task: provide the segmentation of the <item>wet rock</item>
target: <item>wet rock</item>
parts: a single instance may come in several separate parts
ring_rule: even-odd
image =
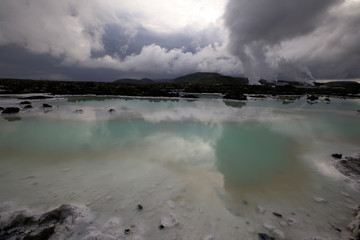
[[[340,154],[334,153],[336,154],[332,154],[332,157],[337,159],[341,159],[342,158],[342,154]]]
[[[360,206],[359,206],[355,209],[354,210],[354,218],[355,218],[347,227],[352,234],[352,239],[360,239]]]
[[[261,206],[257,206],[257,208],[256,212],[260,214],[264,214],[266,212],[266,208]]]
[[[138,203],[137,208],[139,211],[143,210],[143,207],[140,203],[139,205]]]
[[[258,235],[258,239],[261,240],[275,240],[275,238],[273,237],[271,237],[264,233],[259,233]]]
[[[20,109],[21,108],[13,107],[9,107],[5,108],[2,112],[4,114],[12,114],[19,113]]]
[[[277,217],[282,218],[282,215],[278,213],[274,212],[273,211],[273,215]]]
[[[335,163],[335,167],[339,172],[353,180],[358,181],[360,180],[360,154],[356,154],[352,156],[347,156],[339,160]]]
[[[329,103],[330,102],[332,101],[327,97],[324,99],[324,101]]]
[[[57,208],[42,214],[33,214],[25,210],[17,211],[19,210],[3,212],[0,215],[1,222],[0,227],[0,239],[25,239],[29,240],[48,239],[66,239],[74,228],[81,222],[86,221],[89,217],[87,208],[77,206],[70,204],[64,204]]]
[[[174,214],[170,214],[170,217],[169,218],[165,217],[161,217],[160,221],[162,226],[165,228],[171,228],[179,224],[179,223],[176,216]]]
[[[19,103],[21,104],[19,105],[28,105],[32,103],[28,101],[23,101]]]
[[[168,200],[167,203],[168,206],[172,209],[176,208],[175,207],[175,203],[171,200]]]
[[[309,95],[311,96],[307,96],[307,101],[315,101],[319,99],[319,97],[314,95]]]
[[[25,109],[29,109],[33,108],[32,105],[27,105],[23,108]]]
[[[52,105],[44,103],[42,106],[44,108],[52,108]]]

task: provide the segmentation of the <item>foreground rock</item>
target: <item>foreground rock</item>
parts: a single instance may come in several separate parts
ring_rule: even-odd
[[[338,171],[344,175],[357,182],[360,180],[360,153],[359,153],[352,156],[347,156],[337,161],[336,160],[335,166]]]
[[[64,204],[59,207],[47,212],[40,214],[33,214],[28,210],[19,210],[4,212],[0,212],[0,239],[25,239],[29,240],[34,239],[66,239],[79,224],[83,222],[89,221],[89,210],[85,207],[69,204]]]
[[[354,221],[349,224],[348,227],[348,228],[351,232],[353,234],[352,239],[360,239],[360,206],[358,206],[354,211],[354,215],[355,217]]]
[[[360,181],[360,153],[358,153],[351,156],[347,156],[336,161],[335,166],[338,171],[356,182],[359,183]],[[355,219],[347,226],[352,235],[351,239],[355,240],[360,239],[360,206],[358,206],[354,211],[354,213]],[[359,184],[358,184],[357,189],[359,190],[360,189]],[[349,195],[346,193],[342,195]]]
[[[13,107],[9,107],[5,108],[2,112],[4,114],[12,114],[19,113],[20,109],[21,108]]]

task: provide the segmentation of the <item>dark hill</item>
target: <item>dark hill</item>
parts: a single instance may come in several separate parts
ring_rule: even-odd
[[[114,81],[114,82],[119,83],[153,83],[154,81],[150,79],[146,78],[140,79],[141,80],[137,79],[126,78],[124,79],[119,79]]]
[[[244,78],[236,77],[225,76],[218,73],[213,73],[197,72],[199,73],[195,73],[179,77],[173,80],[172,81],[172,82],[177,83],[189,83],[194,84],[213,85],[217,84],[232,85],[247,85],[248,83],[248,79]]]

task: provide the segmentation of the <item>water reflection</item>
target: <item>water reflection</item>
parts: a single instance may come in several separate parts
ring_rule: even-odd
[[[232,209],[238,209],[242,207],[244,199],[252,201],[264,200],[271,201],[271,199],[278,201],[283,198],[289,199],[301,197],[301,192],[307,190],[310,185],[311,179],[308,172],[302,162],[298,158],[299,154],[299,146],[291,137],[272,131],[270,127],[254,123],[241,125],[233,124],[229,124],[223,125],[223,130],[222,135],[215,144],[216,164],[219,171],[223,174],[224,180],[224,189],[226,193],[225,203]]]

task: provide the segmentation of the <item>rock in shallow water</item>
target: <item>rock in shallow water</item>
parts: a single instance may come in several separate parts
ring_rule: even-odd
[[[170,228],[175,226],[179,224],[179,223],[176,216],[174,214],[170,214],[170,217],[169,218],[163,217],[161,217],[161,225],[159,226],[163,226],[165,228]]]

